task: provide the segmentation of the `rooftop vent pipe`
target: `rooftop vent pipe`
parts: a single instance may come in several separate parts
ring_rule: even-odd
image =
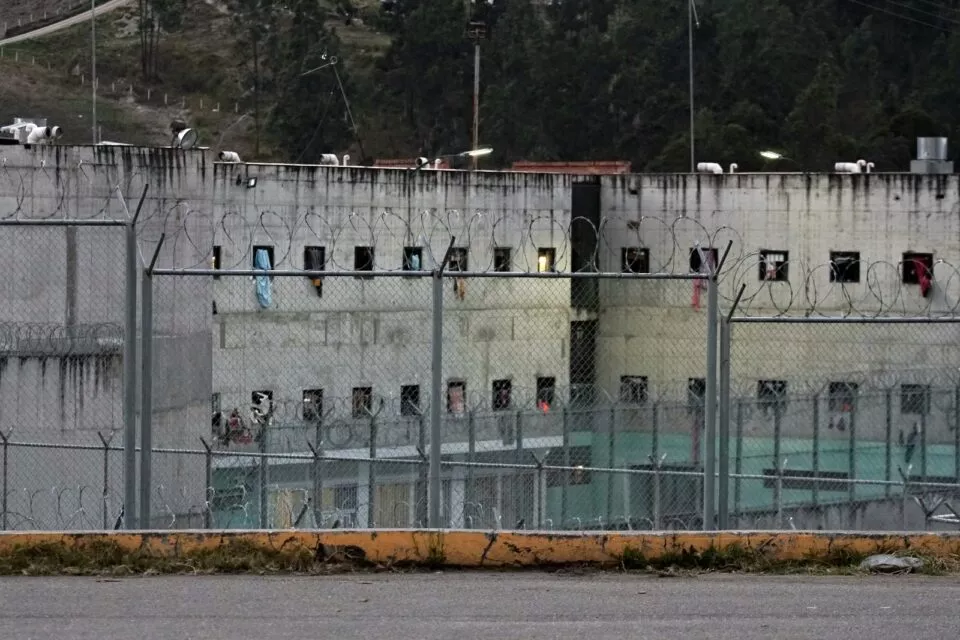
[[[944,137],[917,137],[917,159],[911,161],[910,172],[917,174],[950,174],[954,172],[952,161],[947,160],[948,139]]]

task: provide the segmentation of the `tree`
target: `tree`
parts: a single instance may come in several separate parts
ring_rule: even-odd
[[[315,0],[293,0],[289,6],[293,14],[289,30],[284,33],[283,41],[275,58],[268,63],[276,83],[277,104],[270,118],[271,137],[283,150],[288,159],[298,162],[317,162],[321,154],[337,150],[353,137],[352,116],[347,103],[349,80],[339,59],[339,40],[324,26],[323,15]]]
[[[381,79],[385,89],[383,108],[399,110],[412,138],[410,148],[419,155],[463,150],[470,146],[472,75],[472,56],[466,36],[467,17],[462,0],[419,0],[415,7],[402,17],[402,26],[380,66]]]
[[[141,66],[144,79],[154,81],[159,79],[159,57],[158,50],[161,33],[181,28],[186,8],[186,0],[139,0],[139,33],[141,49]]]
[[[255,156],[259,156],[261,151],[261,140],[262,120],[261,107],[263,95],[272,88],[269,78],[266,74],[267,66],[264,62],[271,59],[279,45],[280,9],[278,0],[233,0],[232,7],[234,27],[237,37],[237,54],[242,63],[244,81],[252,85],[250,90],[253,95],[254,107]]]
[[[809,170],[831,170],[837,156],[835,150],[839,142],[838,117],[838,101],[840,89],[840,75],[838,67],[831,58],[821,62],[812,81],[799,95],[785,125],[785,137],[789,142],[793,157]]]

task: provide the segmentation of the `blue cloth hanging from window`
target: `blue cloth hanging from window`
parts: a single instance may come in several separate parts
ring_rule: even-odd
[[[270,277],[266,276],[256,276],[256,295],[261,308],[266,309],[272,307],[272,287]],[[270,258],[267,249],[257,249],[255,256],[255,269],[271,270]]]

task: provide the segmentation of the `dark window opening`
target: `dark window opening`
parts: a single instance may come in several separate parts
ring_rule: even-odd
[[[352,414],[353,418],[368,418],[372,413],[372,387],[354,387],[352,390]]]
[[[567,475],[567,485],[582,485],[591,484],[591,471],[577,467],[590,467],[592,463],[592,451],[590,446],[573,446],[568,448],[568,458],[565,459],[563,449],[554,448],[548,453],[544,462],[544,466],[560,467],[571,466],[575,468],[567,470],[547,470],[546,483],[548,487],[558,487],[564,485],[564,476]]]
[[[859,387],[858,383],[841,381],[839,382],[830,382],[828,390],[828,409],[832,412],[840,412],[847,413],[852,411]]]
[[[451,271],[468,271],[468,249],[464,247],[455,247],[451,249],[447,268]]]
[[[512,264],[511,255],[511,248],[507,247],[496,247],[494,250],[494,271],[499,272],[510,272]]]
[[[220,270],[222,267],[222,247],[218,245],[213,246],[212,263],[212,269],[216,270]],[[215,275],[212,277],[216,280],[220,279],[220,275]]]
[[[354,258],[354,271],[372,271],[374,267],[374,248],[367,246],[360,246],[355,247]],[[369,278],[373,276],[359,276],[365,278]]]
[[[536,383],[536,396],[537,408],[545,412],[549,411],[553,405],[555,396],[555,377],[538,377]]]
[[[421,416],[420,405],[420,389],[419,385],[406,385],[401,387],[400,399],[401,401],[400,412],[402,416]]]
[[[319,246],[306,246],[304,249],[304,271],[325,271],[325,247]],[[315,276],[309,276],[318,296],[322,296],[322,278]]]
[[[705,255],[710,264],[710,268],[716,268],[719,258],[718,249],[713,247],[706,248],[700,247],[699,249],[695,247],[690,250],[690,255],[689,264],[691,272],[696,273],[706,272],[705,267],[702,262],[701,251]]]
[[[254,406],[259,406],[264,405],[268,407],[272,406],[274,395],[273,390],[259,390],[251,392],[251,404]]]
[[[251,393],[251,411],[254,421],[264,427],[268,422],[270,417],[273,413],[274,407],[274,394],[272,390],[258,390]]]
[[[555,249],[551,247],[538,248],[538,257],[537,270],[542,273],[547,272],[553,272],[555,269]]]
[[[787,382],[783,380],[759,380],[757,384],[757,396],[761,404],[779,404],[785,401],[787,389]]]
[[[851,252],[835,251],[830,253],[830,260],[831,264],[830,275],[830,282],[845,283],[860,283],[860,256],[859,252]]]
[[[505,410],[510,409],[512,402],[512,381],[508,379],[502,379],[492,381],[492,406],[493,410]]]
[[[785,282],[789,280],[788,267],[788,251],[760,250],[759,279],[762,281],[774,281]]]
[[[412,246],[403,248],[402,270],[407,271],[419,271],[423,269],[422,256],[422,247],[417,247]]]
[[[304,266],[304,271],[325,271],[325,247],[321,246],[305,246],[303,258]]]
[[[905,284],[921,284],[923,279],[928,280],[932,278],[934,261],[933,254],[925,253],[907,252],[903,254],[902,281]]]
[[[274,247],[266,245],[257,245],[253,247],[252,268],[255,269],[274,269],[276,265],[274,259]],[[261,253],[261,250],[266,251],[267,257],[267,264],[265,267],[258,264],[258,257]]]
[[[901,413],[906,414],[925,415],[929,414],[930,406],[930,387],[927,385],[913,384],[901,384]]]
[[[688,410],[691,412],[702,411],[705,409],[706,389],[706,380],[703,378],[688,378],[688,385],[687,393],[688,403]]]
[[[323,414],[323,389],[307,389],[302,392],[302,416],[305,421],[311,422],[319,420]]]
[[[650,273],[649,250],[645,248],[629,247],[623,247],[621,254],[621,268],[623,273]]]
[[[620,381],[620,400],[625,403],[638,405],[647,403],[648,397],[648,376],[621,376]]]
[[[462,381],[452,381],[448,383],[447,396],[447,409],[448,413],[461,414],[465,413],[466,401],[466,382]]]

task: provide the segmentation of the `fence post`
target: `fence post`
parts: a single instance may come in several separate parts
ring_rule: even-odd
[[[905,473],[902,467],[898,466],[898,470],[901,476],[902,480],[901,509],[901,531],[907,531],[907,507],[909,492],[909,481],[912,470],[912,465],[908,465]]]
[[[743,399],[737,400],[736,423],[736,439],[734,469],[735,476],[734,487],[734,511],[739,519],[739,514],[741,501],[743,450]]]
[[[725,317],[720,320],[719,333],[720,337],[719,354],[719,467],[718,490],[718,529],[724,530],[729,528],[729,448],[730,426],[730,389],[731,343],[732,323]]]
[[[615,403],[611,408],[608,447],[607,465],[609,469],[613,469],[614,467],[617,414],[617,406]],[[607,472],[606,505],[607,520],[610,524],[613,519],[613,502],[614,474],[611,472]]]
[[[778,461],[776,468],[776,496],[775,500],[776,512],[776,525],[778,529],[783,529],[783,478],[786,466],[787,460],[785,457],[782,462]]]
[[[474,469],[471,463],[475,462],[476,452],[476,429],[474,411],[472,408],[468,413],[468,443],[467,460],[470,465],[467,466],[466,473],[466,481],[464,493],[464,515],[466,516],[467,505],[470,505],[471,527],[472,529],[472,523],[476,516],[474,501]],[[466,520],[464,517],[464,526],[466,529]]]
[[[536,467],[535,477],[534,498],[534,521],[536,530],[543,530],[545,518],[546,504],[546,483],[544,465],[546,459],[546,455],[540,458],[531,450],[530,455],[533,460]]]
[[[564,468],[562,476],[560,528],[563,529],[568,516],[568,499],[570,472],[570,418],[568,409],[565,405],[562,409],[562,464]]]
[[[442,442],[441,428],[442,358],[443,297],[443,270],[449,259],[457,236],[451,236],[449,244],[443,257],[432,273],[432,300],[431,383],[431,436],[429,462],[429,503],[428,526],[432,528],[440,528],[441,516],[442,466],[441,468]]]
[[[418,480],[415,495],[416,504],[415,511],[416,527],[421,528],[428,523],[428,496],[429,474],[429,462],[426,443],[427,425],[428,415],[421,414],[419,422],[418,443],[417,449],[422,462],[417,466]]]
[[[926,483],[928,479],[927,476],[928,471],[927,430],[927,418],[926,409],[930,402],[929,395],[925,399],[926,405],[923,407],[924,411],[920,416],[920,424],[921,470],[921,474],[922,482]],[[930,394],[931,392],[928,386],[926,393]]]
[[[893,433],[892,410],[892,393],[889,388],[885,392],[885,474],[884,478],[887,483],[885,486],[885,496],[890,497],[892,488],[890,484],[892,478],[892,447]]]
[[[109,444],[113,436],[112,432],[109,438],[104,438],[102,434],[98,430],[97,434],[103,445],[103,476],[102,499],[102,525],[104,531],[108,530],[108,505],[109,483]]]
[[[858,411],[858,396],[854,394],[850,415],[849,434],[849,458],[848,465],[850,478],[851,482],[848,485],[848,524],[852,528],[856,520],[856,507],[855,503],[856,497],[857,462],[856,449],[856,419]]]
[[[139,516],[141,529],[151,529],[152,431],[152,381],[153,325],[153,279],[149,269],[143,272],[141,288],[142,304],[141,335],[141,447]]]
[[[200,439],[205,449],[205,466],[204,495],[205,499],[204,510],[204,521],[203,525],[206,530],[212,528],[212,507],[210,498],[213,491],[212,464],[212,449],[205,439],[201,438]]]
[[[512,475],[511,484],[513,488],[513,503],[517,514],[523,514],[527,513],[524,508],[524,491],[522,490],[524,478],[524,470],[514,466]],[[522,411],[517,409],[515,423],[515,432],[516,436],[515,447],[515,451],[513,463],[517,465],[523,464],[523,428]],[[526,516],[521,515],[521,519]]]
[[[717,362],[718,286],[715,270],[707,279],[708,291],[707,318],[706,395],[704,441],[704,490],[703,513],[703,529],[708,531],[716,529],[715,514],[715,477],[717,445],[716,421],[717,399]]]
[[[812,492],[812,502],[815,507],[819,504],[819,494],[820,482],[819,478],[820,466],[820,417],[819,392],[813,395],[813,421],[812,430],[813,434],[812,471],[813,475]]]
[[[315,439],[316,445],[311,445],[308,440],[308,446],[313,454],[312,483],[314,515],[315,526],[318,528],[322,527],[322,496],[323,486],[322,463],[323,452],[322,429],[323,416],[318,416],[318,424],[316,431]]]
[[[441,487],[441,427],[442,357],[443,282],[441,267],[434,270],[432,281],[433,307],[432,312],[431,375],[431,396],[430,411],[431,433],[429,460],[428,512],[428,528],[440,528]]]
[[[267,428],[269,420],[259,427],[259,431],[260,441],[258,445],[259,451],[258,480],[259,512],[258,523],[259,529],[268,529],[268,475],[269,471],[268,467],[267,448],[268,437]]]
[[[123,473],[124,493],[122,505],[124,516],[124,528],[133,529],[136,525],[136,508],[137,488],[136,484],[137,396],[137,370],[136,366],[138,259],[136,231],[136,222],[140,212],[149,186],[145,185],[135,213],[125,229],[125,321],[123,355],[123,408],[124,434]]]
[[[662,511],[661,468],[667,454],[663,454],[659,457],[649,456],[654,470],[653,487],[653,526],[654,530],[660,530],[662,527]]]
[[[2,504],[2,530],[6,531],[8,527],[8,462],[9,434],[0,431],[0,441],[2,441],[2,479],[3,483]]]
[[[314,523],[316,528],[322,528],[322,496],[321,453],[319,446],[315,446],[307,440],[307,445],[310,450],[313,457],[313,463],[311,472],[312,476],[312,496],[311,500],[314,513]]]
[[[960,386],[956,386],[954,392],[954,409],[955,413],[954,420],[954,468],[955,482],[960,485]]]
[[[369,428],[369,454],[370,462],[368,463],[367,510],[367,526],[372,529],[375,525],[375,498],[376,494],[375,487],[376,480],[377,432],[377,425],[375,416],[371,416]]]

